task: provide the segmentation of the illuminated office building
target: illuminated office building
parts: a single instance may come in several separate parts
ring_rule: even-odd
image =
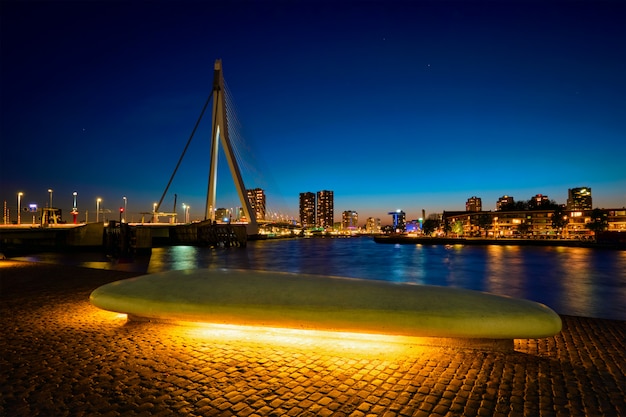
[[[317,225],[325,229],[332,229],[334,222],[334,196],[333,191],[326,190],[322,190],[317,192]]]
[[[583,210],[592,209],[592,204],[591,187],[580,187],[576,188],[568,189],[567,208],[569,210]]]
[[[387,214],[392,215],[393,221],[393,230],[396,232],[402,232],[406,231],[406,214],[404,211],[400,210],[396,210],[395,212],[390,212]]]
[[[257,220],[265,220],[266,216],[266,197],[263,189],[257,188],[246,190],[248,199],[250,203],[252,210],[255,214]]]
[[[466,205],[466,211],[468,211],[477,212],[482,211],[482,203],[481,198],[474,196],[472,196],[467,200]]]
[[[342,229],[345,230],[356,230],[358,227],[358,213],[355,211],[349,210],[342,212]]]
[[[312,192],[306,192],[300,193],[299,204],[299,208],[300,220],[302,227],[313,227],[317,224],[315,223],[316,215],[316,195]]]

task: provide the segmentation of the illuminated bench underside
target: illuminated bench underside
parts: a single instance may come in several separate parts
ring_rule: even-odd
[[[171,271],[141,276],[104,285],[93,291],[90,297],[91,304],[103,309],[146,319],[193,321],[306,329],[356,332],[442,338],[511,339],[551,337],[561,331],[561,319],[553,310],[539,303],[468,290],[447,287],[425,286],[377,281],[264,271],[213,269]]]

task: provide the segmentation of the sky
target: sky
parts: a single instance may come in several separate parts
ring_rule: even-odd
[[[299,193],[333,190],[336,221],[346,209],[357,211],[362,222],[372,216],[390,224],[389,211],[404,210],[409,220],[444,210],[464,210],[468,197],[481,196],[484,210],[493,210],[499,197],[508,195],[524,201],[539,193],[565,204],[568,188],[591,186],[594,207],[626,207],[626,2],[622,1],[267,1],[93,1],[2,1],[0,12],[0,138],[0,197],[15,214],[18,191],[23,193],[22,204],[46,205],[52,188],[53,206],[62,208],[67,221],[75,191],[81,220],[86,210],[94,221],[97,197],[113,219],[126,196],[128,220],[136,219],[160,200],[211,89],[215,59],[222,59],[224,77],[237,115],[241,167],[246,188],[264,188],[269,212],[297,218]],[[172,212],[176,193],[179,213],[188,204],[192,220],[204,217],[209,166],[211,122],[208,107],[160,209]],[[240,206],[223,155],[219,163],[217,206],[228,208]]]

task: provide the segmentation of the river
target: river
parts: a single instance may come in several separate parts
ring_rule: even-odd
[[[626,251],[555,247],[487,246],[438,246],[378,244],[368,237],[342,238],[286,239],[251,241],[246,248],[208,248],[188,246],[176,246],[153,249],[150,256],[139,257],[130,263],[112,262],[99,254],[42,254],[20,258],[31,261],[61,263],[95,268],[125,270],[151,273],[163,271],[212,267],[254,269],[307,273],[411,283],[421,285],[435,285],[466,288],[536,301],[547,305],[560,314],[621,320],[626,321]]]

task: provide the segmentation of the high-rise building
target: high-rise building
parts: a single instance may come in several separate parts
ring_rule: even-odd
[[[578,210],[593,209],[592,204],[591,187],[580,187],[576,188],[568,189],[567,208],[569,210]]]
[[[477,212],[482,211],[482,203],[481,198],[474,196],[472,196],[467,200],[466,205],[466,211],[468,211]]]
[[[496,210],[499,211],[504,207],[512,205],[515,203],[513,198],[514,197],[505,195],[499,198],[496,204]]]
[[[325,229],[332,229],[334,224],[334,200],[333,191],[327,190],[317,191],[317,225]]]
[[[257,188],[246,190],[248,199],[250,203],[252,210],[255,214],[257,220],[265,220],[266,210],[266,197],[263,189]]]
[[[390,212],[387,214],[392,215],[393,221],[393,230],[397,232],[402,232],[406,231],[406,214],[404,211],[400,210],[396,210],[395,212]]]
[[[342,212],[342,229],[345,230],[356,230],[358,227],[358,213],[355,211],[349,210]]]
[[[316,218],[316,198],[314,192],[306,192],[300,193],[299,208],[300,220],[302,227],[314,227],[316,224],[315,220]]]

